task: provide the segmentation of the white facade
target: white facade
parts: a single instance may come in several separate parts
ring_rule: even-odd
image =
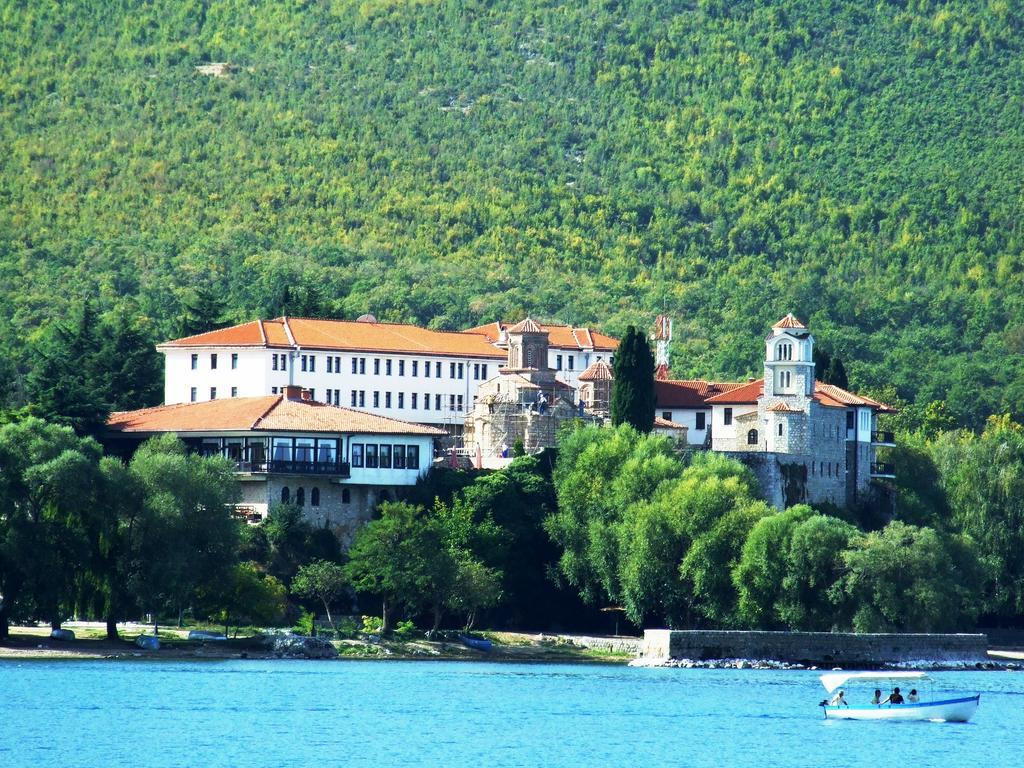
[[[687,428],[687,444],[697,446],[703,445],[708,436],[712,421],[712,407],[701,409],[677,407],[658,407],[655,415]]]
[[[481,383],[494,376],[506,360],[506,352],[496,348],[494,358],[347,351],[343,353],[328,350],[251,347],[166,347],[160,349],[165,357],[165,404],[278,394],[286,385],[296,385],[311,390],[315,401],[367,410],[379,415],[413,422],[440,425],[461,425]]]

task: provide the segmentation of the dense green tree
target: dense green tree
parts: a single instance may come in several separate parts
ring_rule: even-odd
[[[214,285],[204,284],[193,287],[181,301],[182,310],[177,331],[181,337],[195,335],[219,328],[228,324],[226,316],[226,300]]]
[[[130,464],[130,470],[139,480],[145,496],[146,510],[135,590],[142,609],[155,615],[171,610],[180,618],[183,611],[192,607],[201,592],[214,590],[217,585],[226,583],[238,559],[239,525],[231,516],[229,506],[237,500],[239,491],[231,462],[220,457],[205,457],[187,453],[183,444],[170,434],[150,439],[138,449]]]
[[[502,599],[501,585],[502,577],[501,573],[468,556],[464,555],[456,558],[456,567],[455,578],[445,604],[447,608],[465,616],[464,631],[469,631],[474,624],[478,611],[492,607]]]
[[[337,563],[325,560],[315,560],[300,567],[292,582],[291,589],[292,593],[297,596],[318,601],[323,604],[329,622],[333,628],[334,624],[329,607],[346,594],[348,585],[343,567]]]
[[[973,542],[956,537],[944,537],[933,529],[911,526],[895,521],[883,530],[858,537],[843,554],[845,576],[832,588],[838,598],[850,598],[854,607],[852,626],[856,632],[928,632],[957,630],[971,625],[979,612],[983,575]]]
[[[376,596],[381,600],[383,632],[391,632],[395,611],[417,612],[424,609],[434,609],[436,617],[449,593],[455,574],[455,561],[445,543],[445,532],[439,519],[430,516],[421,508],[401,502],[386,502],[378,506],[379,518],[373,520],[357,532],[348,553],[349,560],[344,569],[351,585],[359,594]]]
[[[832,590],[843,575],[843,553],[859,532],[854,526],[840,519],[819,514],[811,516],[796,525],[791,535],[777,610],[780,619],[784,625],[792,629],[811,631],[833,631],[845,629],[849,624],[850,616],[845,610],[849,602]]]
[[[231,626],[244,622],[273,625],[279,623],[284,617],[287,605],[286,590],[283,584],[271,575],[263,573],[254,562],[242,562],[234,565],[222,582],[202,587],[200,598],[210,616],[224,624],[225,637],[229,632]]]
[[[654,359],[646,335],[629,325],[614,355],[614,379],[611,396],[610,410],[613,425],[629,424],[640,433],[649,433],[653,427],[655,405],[654,382]]]
[[[930,447],[950,511],[953,530],[969,535],[978,545],[994,579],[986,591],[982,611],[1002,621],[1017,621],[1024,612],[1024,428],[1005,417],[993,417],[981,435],[959,432],[943,433]]]

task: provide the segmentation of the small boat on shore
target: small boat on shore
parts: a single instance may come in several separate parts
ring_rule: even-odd
[[[489,652],[493,649],[493,644],[491,640],[484,638],[477,638],[460,634],[459,637],[460,642],[467,647],[484,652]]]
[[[967,722],[977,709],[980,701],[980,694],[972,696],[942,698],[928,701],[920,700],[894,704],[887,701],[879,704],[855,705],[835,704],[826,699],[821,704],[826,719],[916,721]],[[830,695],[849,683],[868,682],[879,686],[893,684],[920,684],[930,679],[924,672],[879,672],[831,673],[822,675],[820,680]]]

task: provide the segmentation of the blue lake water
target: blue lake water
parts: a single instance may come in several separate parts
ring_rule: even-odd
[[[218,662],[0,661],[0,766],[374,766],[409,765],[442,766],[844,766],[855,768],[969,765],[987,767],[1024,765],[1024,673],[936,673],[935,691],[982,694],[980,709],[969,724],[824,722],[817,705],[825,694],[814,672],[648,669],[606,666],[429,662],[238,661]]]

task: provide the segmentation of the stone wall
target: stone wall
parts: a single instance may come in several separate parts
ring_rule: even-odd
[[[640,656],[651,661],[664,658],[700,660],[732,658],[781,661],[823,665],[842,664],[868,667],[903,662],[931,661],[942,662],[978,662],[987,659],[987,637],[983,634],[865,634],[808,632],[645,630]]]

